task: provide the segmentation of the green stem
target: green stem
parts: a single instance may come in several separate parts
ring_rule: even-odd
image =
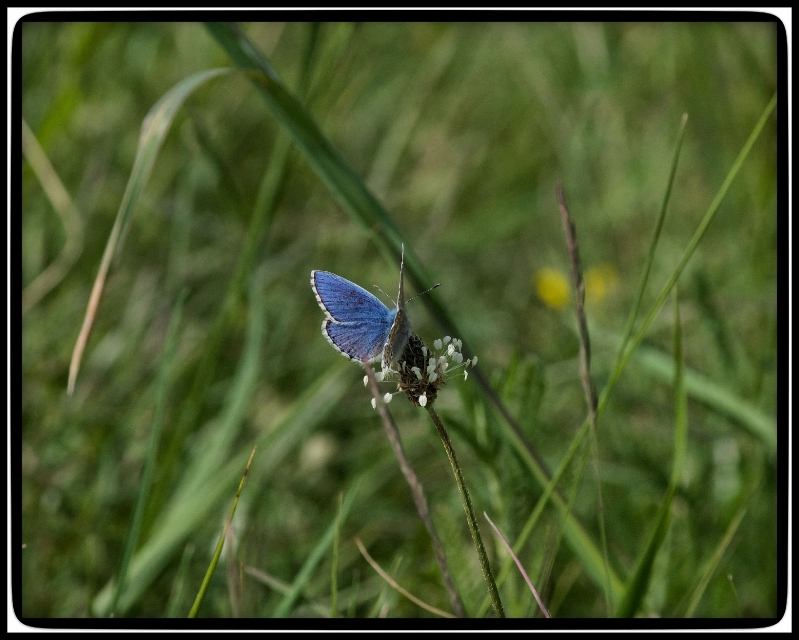
[[[431,406],[425,407],[434,423],[443,443],[453,470],[462,499],[467,521],[489,591],[495,613],[498,618],[504,618],[505,615],[488,559],[479,531],[478,524],[472,506],[468,490],[462,474],[450,439],[439,416]]]
[[[204,577],[203,581],[187,618],[195,618],[206,594],[223,548],[228,530],[231,525],[236,509],[238,501],[248,473],[257,447],[253,447],[243,475],[240,481],[238,489],[235,496],[230,514],[220,535],[214,555]]]

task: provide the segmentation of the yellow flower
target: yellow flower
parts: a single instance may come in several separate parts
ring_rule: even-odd
[[[592,267],[586,270],[585,275],[586,301],[590,303],[595,303],[599,302],[612,292],[618,285],[618,273],[612,265],[607,264],[603,264],[596,267]]]
[[[555,269],[545,267],[538,270],[535,276],[535,284],[538,295],[545,304],[555,309],[562,310],[568,306],[570,297],[570,286],[565,276],[559,271]]]
[[[572,294],[570,282],[565,275],[555,269],[546,267],[538,270],[535,275],[534,282],[539,298],[548,306],[557,310],[563,310],[569,306]],[[617,288],[619,279],[618,274],[614,267],[608,264],[603,264],[596,267],[591,267],[585,271],[584,278],[586,297],[586,303],[593,304],[600,302]]]

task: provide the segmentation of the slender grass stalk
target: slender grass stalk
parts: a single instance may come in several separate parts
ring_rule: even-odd
[[[370,555],[363,544],[360,539],[356,537],[355,541],[361,554],[386,583],[407,598],[422,608],[441,617],[450,618],[455,618],[456,616],[432,606],[418,598],[399,585]]]
[[[419,515],[427,530],[432,542],[435,557],[442,573],[452,607],[458,617],[465,617],[465,611],[450,574],[444,550],[432,520],[423,488],[404,452],[401,442],[398,428],[386,406],[379,397],[379,392],[373,370],[369,364],[364,361],[364,368],[370,383],[370,389],[383,423],[388,439],[397,458],[402,472],[410,488]]]
[[[575,226],[566,203],[562,186],[559,182],[556,188],[559,207],[567,249],[575,301],[575,312],[580,343],[580,377],[587,404],[588,414],[587,418],[591,437],[591,446],[597,494],[597,509],[605,575],[604,590],[608,615],[613,609],[613,595],[611,585],[603,500],[601,482],[599,471],[599,456],[596,432],[597,412],[597,395],[595,386],[590,374],[590,366],[591,350],[584,305],[585,299],[585,286],[581,266]],[[579,477],[575,484],[579,484]]]
[[[546,618],[552,617],[543,602],[524,568],[505,537],[499,529],[493,522],[485,511],[484,516],[497,535],[508,552],[511,559],[515,563],[535,598],[542,612]]]
[[[498,618],[505,618],[505,613],[499,595],[496,584],[479,530],[466,483],[464,479],[450,439],[443,423],[431,403],[425,408],[433,421],[441,439],[450,462],[462,500],[469,528],[487,585],[495,613]]]
[[[742,507],[733,518],[724,535],[720,541],[711,557],[707,560],[699,577],[691,593],[689,601],[683,617],[692,618],[707,586],[732,539],[747,511],[746,507]]]
[[[195,618],[203,601],[223,548],[227,533],[233,519],[240,495],[247,477],[257,446],[253,448],[238,487],[231,510],[219,539],[213,556],[205,575],[192,607],[188,615],[189,618]]]

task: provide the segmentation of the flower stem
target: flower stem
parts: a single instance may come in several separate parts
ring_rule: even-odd
[[[495,613],[498,618],[504,618],[505,615],[488,559],[479,531],[478,523],[473,510],[468,490],[464,480],[450,439],[440,418],[431,405],[425,407],[432,419],[441,438],[450,461],[461,496],[469,527],[487,585]]]
[[[402,472],[410,488],[418,512],[430,536],[435,556],[443,575],[444,580],[453,609],[457,617],[466,617],[463,605],[458,595],[449,571],[444,550],[433,523],[422,485],[405,454],[402,445],[398,428],[385,404],[379,400],[379,395],[374,373],[369,365],[365,361],[364,368],[371,384],[371,390],[384,425],[388,439],[397,458]]]

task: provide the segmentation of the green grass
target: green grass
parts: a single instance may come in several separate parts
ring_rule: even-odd
[[[356,537],[404,589],[438,609],[451,610],[439,566],[357,367],[332,350],[319,331],[322,316],[308,281],[311,269],[331,270],[365,287],[396,288],[400,242],[405,242],[408,295],[438,281],[442,286],[409,306],[417,333],[429,343],[449,332],[481,360],[470,379],[450,381],[435,406],[448,427],[476,512],[490,515],[513,547],[553,616],[772,617],[776,611],[776,117],[766,109],[776,90],[776,32],[772,24],[243,24],[241,33],[203,24],[23,24],[23,117],[53,169],[47,172],[38,155],[23,161],[22,278],[26,288],[56,259],[65,275],[42,295],[41,280],[23,315],[22,480],[22,616],[77,617],[108,614],[121,567],[126,577],[115,608],[116,616],[186,616],[201,585],[253,444],[258,445],[223,554],[198,613],[200,617],[320,616],[336,601],[338,617],[432,615],[386,585],[358,552]],[[427,414],[397,396],[390,407],[428,502],[467,615],[485,611],[486,588],[448,462]],[[587,412],[579,371],[579,340],[572,308],[544,303],[535,276],[547,268],[569,273],[555,190],[561,180],[577,230],[583,270],[604,267],[604,296],[589,288],[586,312],[592,344],[591,371],[600,399],[594,463],[579,439]],[[109,270],[71,396],[66,393],[73,349],[105,251]],[[509,617],[542,615],[515,567],[499,580],[499,595]],[[626,368],[616,377],[617,355],[645,271],[648,275],[632,337],[647,323]],[[174,100],[170,123],[153,139],[141,134],[144,119],[165,95]],[[496,576],[510,560],[485,524],[481,532]],[[481,371],[521,429],[514,433],[479,384]],[[689,115],[673,180],[669,178],[683,113]],[[651,238],[669,185],[668,207],[654,252]],[[55,181],[61,182],[83,227],[60,199]],[[597,479],[601,484],[604,532],[597,517]],[[563,474],[552,487],[540,465]],[[679,311],[667,294],[679,282]],[[244,70],[202,75],[209,70],[237,66]]]

